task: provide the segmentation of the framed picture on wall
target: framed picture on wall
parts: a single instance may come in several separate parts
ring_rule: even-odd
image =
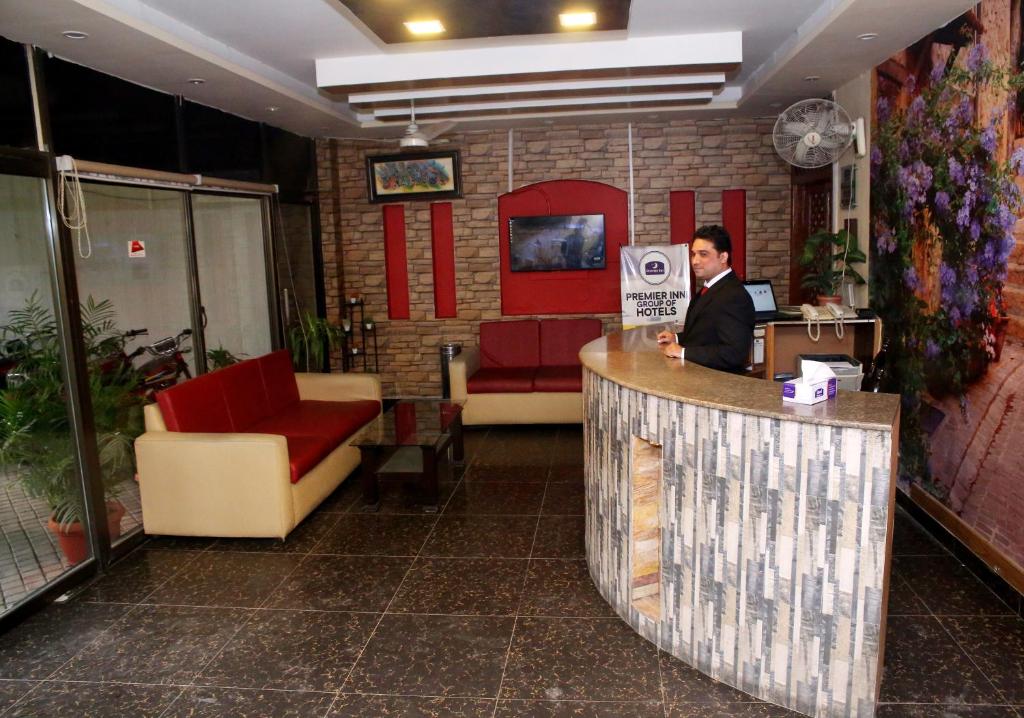
[[[367,164],[368,200],[373,203],[458,198],[462,196],[459,154],[456,150],[423,153],[368,156]]]

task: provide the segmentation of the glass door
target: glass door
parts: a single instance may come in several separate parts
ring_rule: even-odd
[[[0,616],[7,614],[92,555],[83,528],[83,499],[71,418],[68,412],[60,325],[54,311],[54,293],[50,264],[47,182],[43,177],[0,174]]]
[[[259,356],[272,350],[266,247],[264,236],[264,200],[259,198],[195,193],[192,197],[192,211],[199,287],[204,323],[205,346],[210,371],[234,359]]]
[[[133,441],[143,430],[142,407],[155,391],[194,375],[195,364],[190,345],[192,327],[190,307],[185,193],[174,190],[110,184],[82,184],[89,231],[74,238],[73,250],[82,315],[83,330],[102,481],[106,496],[112,535],[115,545],[141,527],[142,517],[135,472]],[[180,354],[168,348],[177,345]]]

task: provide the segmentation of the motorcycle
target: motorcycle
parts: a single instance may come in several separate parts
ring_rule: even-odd
[[[149,401],[153,401],[156,393],[178,383],[181,378],[190,379],[192,375],[184,356],[191,351],[191,347],[186,347],[182,345],[192,334],[192,329],[185,329],[173,337],[166,337],[148,345],[140,346],[124,357],[131,366],[140,355],[148,354],[152,357],[134,369],[140,374],[139,391]]]

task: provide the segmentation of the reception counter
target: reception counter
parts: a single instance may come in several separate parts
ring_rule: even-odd
[[[896,395],[839,391],[836,399],[810,406],[783,403],[779,383],[726,374],[664,357],[656,348],[653,329],[637,329],[604,337],[583,347],[587,561],[595,585],[614,610],[642,636],[703,673],[758,698],[814,716],[873,716],[880,682],[892,533],[899,403]]]

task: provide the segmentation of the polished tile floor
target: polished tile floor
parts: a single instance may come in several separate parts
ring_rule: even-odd
[[[794,715],[713,682],[655,648],[614,617],[589,580],[583,556],[582,438],[579,428],[506,428],[468,432],[466,469],[444,485],[442,514],[423,515],[400,485],[387,485],[380,514],[361,514],[357,482],[349,481],[285,541],[153,539],[68,603],[52,606],[0,638],[0,716],[226,716],[600,717],[604,718],[741,716],[753,718]],[[1024,717],[1024,621],[900,512],[898,518],[881,716]]]

